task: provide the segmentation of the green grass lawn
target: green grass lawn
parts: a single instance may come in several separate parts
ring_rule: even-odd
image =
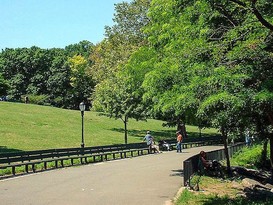
[[[79,147],[81,142],[81,116],[80,111],[74,110],[67,110],[58,108],[28,104],[7,102],[0,102],[0,152],[23,150],[33,150],[57,148]],[[90,111],[86,111],[84,117],[84,132],[85,146],[94,146],[116,144],[124,143],[124,123],[120,120],[111,119],[98,113]],[[156,140],[163,139],[175,139],[175,128],[162,127],[163,121],[156,120],[138,121],[130,119],[128,123],[128,143],[141,142],[147,130],[151,130]],[[186,126],[188,132],[191,137],[198,136],[200,131],[194,126]],[[216,129],[206,129],[202,131],[203,135],[216,133]]]

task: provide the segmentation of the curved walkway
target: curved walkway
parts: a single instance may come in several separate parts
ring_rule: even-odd
[[[183,161],[189,157],[198,153],[202,150],[209,151],[221,148],[223,146],[207,146],[188,149],[184,149],[182,153],[176,153],[176,151],[166,152],[127,159],[106,162],[76,167],[72,167],[13,178],[0,181],[0,198],[1,204],[10,205],[82,205],[88,204],[89,205],[163,205],[168,203],[175,195],[182,185],[183,169]]]

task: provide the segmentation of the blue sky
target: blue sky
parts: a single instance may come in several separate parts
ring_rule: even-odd
[[[68,45],[77,43],[83,40],[87,40],[95,44],[101,41],[104,37],[104,27],[113,25],[112,19],[114,16],[114,4],[122,2],[124,0],[0,0],[0,49],[12,48],[37,46],[41,48],[63,48]],[[128,2],[131,0],[125,0]]]

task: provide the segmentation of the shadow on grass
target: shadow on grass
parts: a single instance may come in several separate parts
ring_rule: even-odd
[[[10,148],[5,147],[7,146],[0,146],[0,154],[3,153],[15,152],[19,152],[24,150],[22,150]]]
[[[273,204],[273,198],[268,196],[268,197],[263,196],[257,197],[256,196],[258,195],[250,196],[246,194],[246,196],[238,195],[234,197],[231,197],[227,195],[225,196],[221,196],[214,194],[210,194],[210,195],[202,193],[203,192],[196,192],[194,193],[186,189],[182,193],[178,200],[175,204],[177,205],[188,204],[192,204],[213,205],[218,205],[220,204],[225,205],[223,204],[232,205],[269,205]]]
[[[215,205],[224,204],[241,205],[258,205],[256,204],[263,205],[269,205],[273,204],[273,198],[256,199],[251,197],[252,198],[247,198],[239,196],[239,197],[234,198],[230,198],[226,196],[224,197],[212,196],[202,202],[204,203],[202,204],[207,205]]]
[[[176,139],[176,130],[174,129],[172,130],[167,130],[151,131],[151,135],[154,136],[154,137],[156,141],[163,140],[169,140]],[[146,134],[147,130],[128,130],[128,136],[136,138],[140,140],[142,140]],[[189,132],[187,133],[189,138],[195,138],[200,137],[200,133],[198,132]],[[120,128],[114,128],[110,130],[117,132],[124,133],[124,129]],[[216,134],[210,134],[202,133],[202,137],[214,136]]]
[[[175,134],[175,130],[162,130],[158,131],[151,131],[151,135],[155,137],[156,140],[165,139],[172,139],[176,138]],[[147,130],[128,130],[128,136],[137,138],[141,140],[143,139],[146,134]],[[120,128],[114,128],[110,130],[117,132],[124,133],[124,129]]]

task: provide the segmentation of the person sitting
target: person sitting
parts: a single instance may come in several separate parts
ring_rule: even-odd
[[[153,141],[152,140],[151,147],[154,151],[156,153],[161,153],[161,150],[160,152],[159,147],[160,146],[156,145],[157,144]]]
[[[207,160],[207,156],[205,151],[201,151],[200,153],[198,165],[199,169],[202,172],[200,173],[204,173],[204,171],[210,171],[208,172],[220,171],[221,176],[222,175],[221,170],[221,165],[218,161],[214,160]]]
[[[165,150],[170,151],[171,149],[171,145],[165,141],[164,140],[160,140],[159,143],[159,147],[163,150]]]

